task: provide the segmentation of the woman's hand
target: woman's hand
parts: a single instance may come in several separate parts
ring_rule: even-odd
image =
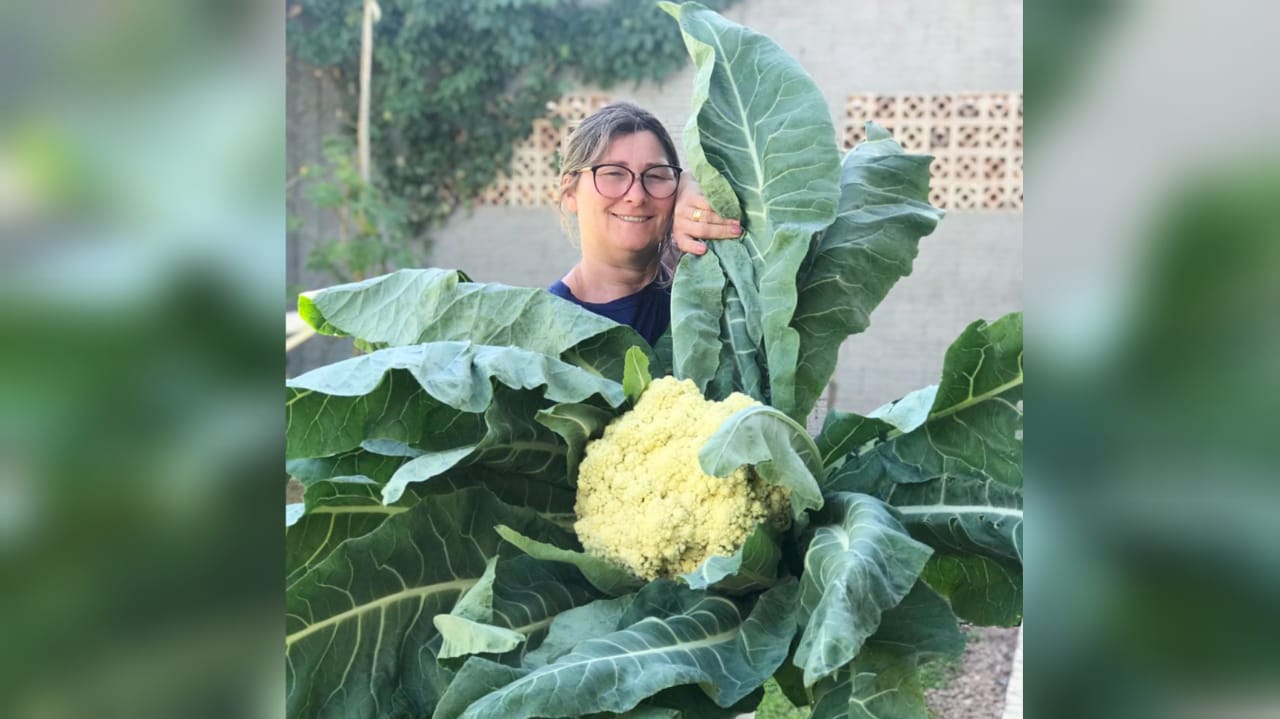
[[[704,254],[707,250],[704,240],[735,239],[742,235],[742,230],[738,220],[722,218],[713,211],[694,180],[687,173],[681,186],[674,209],[672,236],[676,247],[683,252],[698,255]]]

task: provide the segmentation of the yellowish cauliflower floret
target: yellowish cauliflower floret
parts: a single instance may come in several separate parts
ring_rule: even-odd
[[[718,403],[704,399],[693,381],[665,377],[653,381],[632,410],[610,423],[601,438],[589,443],[579,469],[575,531],[587,552],[614,560],[642,578],[668,577],[694,570],[710,555],[732,555],[761,521],[785,528],[790,520],[789,489],[763,481],[750,467],[743,466],[726,479],[702,473],[697,452],[729,416],[758,402],[738,392]]]

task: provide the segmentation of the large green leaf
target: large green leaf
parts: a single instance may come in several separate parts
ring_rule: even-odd
[[[614,564],[606,559],[550,543],[539,541],[523,535],[517,531],[505,526],[498,526],[497,531],[504,539],[532,557],[540,560],[565,563],[576,567],[593,586],[606,595],[616,596],[637,590],[644,582],[622,567]]]
[[[616,413],[585,403],[562,403],[539,411],[535,417],[536,421],[559,435],[567,447],[566,460],[567,466],[565,479],[570,487],[577,487],[578,467],[584,454],[587,443],[601,436],[605,427],[615,418]]]
[[[827,495],[823,509],[815,516],[801,580],[800,613],[801,638],[793,662],[804,669],[804,685],[809,687],[843,667],[861,650],[866,639],[878,629],[884,612],[898,605],[913,587],[932,550],[909,536],[890,508],[874,497],[843,492]]]
[[[720,364],[721,344],[720,322],[723,306],[721,297],[724,286],[724,275],[714,258],[701,259],[689,253],[681,258],[673,283],[671,306],[672,323],[671,327],[673,375],[680,379],[692,379],[704,395]]]
[[[606,717],[619,717],[619,719],[732,719],[750,713],[758,706],[763,695],[763,689],[755,690],[735,704],[728,707],[720,707],[695,685],[682,685],[665,690],[646,700],[635,708],[622,714],[606,714],[592,715],[592,719],[602,719]]]
[[[562,438],[541,422],[536,421],[546,404],[536,392],[513,391],[500,387],[495,389],[494,401],[485,412],[486,434],[477,447],[474,461],[499,470],[531,477],[540,478],[566,486],[571,486],[568,481],[567,460],[568,449]]]
[[[838,216],[811,247],[797,278],[798,300],[791,326],[799,333],[800,347],[796,373],[796,412],[806,415],[825,389],[835,368],[839,346],[850,335],[867,329],[871,314],[898,280],[910,274],[920,238],[931,233],[944,213],[928,204],[931,156],[905,154],[888,132],[873,123],[866,124],[866,139],[845,156],[842,166]]]
[[[719,367],[708,392],[712,399],[721,399],[736,390],[763,402],[769,401],[770,393],[766,353],[761,349],[763,332],[763,307],[756,281],[756,271],[749,251],[740,241],[726,244],[713,244],[708,257],[718,261],[726,280],[722,289],[721,300],[724,309],[720,319],[721,350]]]
[[[642,704],[631,710],[622,714],[606,713],[589,715],[586,719],[682,719],[695,716],[679,709],[675,709],[656,706],[646,706]],[[727,719],[731,719],[737,712],[726,714]],[[698,714],[699,719],[705,715]]]
[[[700,690],[692,686],[678,686],[663,691],[647,699],[632,709],[622,713],[603,712],[583,715],[583,719],[731,719],[749,711],[759,703],[759,692],[753,692],[737,704],[727,708],[719,707]],[[475,656],[465,664],[439,704],[433,719],[455,719],[462,715],[468,705],[489,693],[527,675],[529,669],[510,667]]]
[[[411,458],[406,456],[390,456],[369,451],[362,448],[348,451],[340,454],[321,457],[308,457],[291,459],[286,462],[286,470],[289,475],[297,479],[305,486],[322,481],[351,479],[371,481],[379,485],[384,484],[400,466]]]
[[[497,556],[489,557],[485,571],[477,582],[467,589],[455,604],[448,615],[468,620],[490,622],[493,616],[493,586],[496,579]]]
[[[300,300],[300,314],[314,326],[330,334],[348,334],[377,345],[401,346],[440,341],[471,341],[479,344],[512,346],[562,359],[602,376],[621,382],[624,355],[628,347],[637,346],[648,352],[648,346],[635,331],[542,290],[466,282],[466,276],[454,271],[431,268],[400,270],[387,275],[322,290]]]
[[[757,472],[768,482],[789,487],[794,519],[800,520],[806,510],[820,508],[823,502],[817,479],[822,476],[822,467],[816,446],[804,428],[775,408],[758,405],[741,410],[728,418],[707,441],[698,454],[702,471],[714,476],[727,477],[741,465],[754,465]]]
[[[866,444],[883,437],[887,439],[888,433],[894,431],[903,434],[913,431],[927,420],[929,411],[936,399],[937,385],[931,385],[880,407],[865,416],[837,411],[831,411],[827,414],[821,431],[815,439],[824,467],[837,468],[848,454]]]
[[[621,385],[547,356],[515,348],[478,345],[462,342],[438,342],[406,347],[393,347],[319,368],[288,381],[286,452],[288,458],[326,456],[348,451],[371,439],[393,439],[424,450],[448,449],[477,442],[484,423],[477,417],[467,417],[486,411],[493,400],[495,382],[515,389],[540,389],[551,402],[578,402],[597,395],[615,408],[625,400]]]
[[[963,651],[966,641],[948,601],[922,581],[917,581],[905,598],[896,606],[884,612],[876,632],[868,638],[866,646],[881,651],[904,655],[911,654],[919,657],[940,656],[959,656]]]
[[[567,459],[568,449],[558,436],[542,423],[533,421],[545,404],[536,392],[510,390],[501,386],[494,389],[493,400],[484,413],[485,436],[477,443],[422,454],[406,463],[397,470],[383,488],[383,498],[388,503],[394,503],[408,485],[437,477],[455,468],[478,465],[563,486],[570,486]]]
[[[860,719],[931,719],[925,707],[917,670],[921,658],[933,656],[960,656],[966,643],[947,601],[919,580],[900,604],[884,613],[878,630],[867,641],[863,649],[848,666],[816,684],[813,691],[816,700],[812,717],[827,719],[856,717]]]
[[[562,614],[575,611],[598,597],[573,569],[538,561],[526,555],[499,560],[491,559],[492,569],[466,592],[448,615],[438,615],[432,620],[444,640],[438,657],[453,669],[458,667],[457,658],[483,653],[510,665],[522,664],[527,649],[539,646],[551,626]]]
[[[679,577],[693,589],[713,588],[718,591],[733,594],[741,594],[766,589],[779,581],[778,565],[781,558],[781,549],[775,534],[762,524],[757,526],[733,555],[729,556],[714,555],[708,558],[696,569]]]
[[[901,603],[883,614],[880,627],[850,664],[829,677],[818,682],[808,694],[801,686],[793,689],[802,703],[814,703],[811,719],[845,719],[849,717],[893,719],[931,719],[927,712],[923,714],[923,693],[915,674],[921,658],[937,656],[960,656],[966,643],[947,601],[919,580]]]
[[[435,660],[442,640],[431,621],[434,615],[449,612],[461,595],[483,577],[490,558],[498,555],[502,543],[492,527],[501,522],[543,539],[565,541],[565,534],[530,511],[505,506],[483,490],[467,490],[420,503],[408,511],[388,518],[373,532],[341,543],[330,555],[288,588],[286,596],[287,713],[295,717],[379,717],[393,715],[429,715],[452,675]]]
[[[740,387],[797,419],[804,420],[796,404],[795,372],[800,348],[800,335],[790,326],[797,302],[796,276],[814,235],[834,221],[839,193],[839,157],[827,104],[816,85],[799,64],[770,39],[732,22],[696,3],[661,5],[678,20],[695,68],[692,114],[684,139],[692,172],[715,211],[723,216],[740,218],[745,232],[741,242],[711,243],[711,252],[698,262],[719,261],[727,280],[721,307],[706,311],[724,317],[721,341],[733,345],[733,359],[759,353],[752,363],[762,377],[758,388],[750,376],[740,376]],[[678,282],[673,288],[673,306],[686,304],[682,294],[694,286]],[[693,348],[682,346],[683,332],[673,332],[676,357],[689,356]]]
[[[386,518],[406,511],[418,498],[413,495],[406,496],[395,507],[382,504],[377,484],[367,480],[348,479],[343,481],[319,481],[308,486],[304,495],[304,514],[286,528],[285,547],[285,580],[287,586],[325,559],[334,548],[344,540],[366,534],[377,528]]]
[[[1022,559],[1023,525],[1022,490],[990,479],[984,480],[967,477],[942,477],[910,484],[897,483],[883,476],[869,482],[864,475],[846,479],[837,474],[837,482],[842,490],[865,493],[879,498],[895,508],[913,537],[946,554],[976,554],[1020,563]]]
[[[524,642],[526,636],[514,630],[493,625],[493,585],[496,578],[497,556],[490,558],[487,568],[479,580],[465,591],[448,614],[438,614],[433,617],[433,624],[440,633],[442,644],[437,656],[437,660],[448,660],[480,653],[505,653],[512,650]]]
[[[506,504],[533,510],[544,518],[564,527],[571,527],[574,520],[573,508],[576,496],[573,490],[555,483],[540,481],[536,478],[504,472],[482,466],[470,466],[451,471],[415,488],[420,495],[444,494],[471,487],[481,487],[492,493]]]
[[[446,473],[456,467],[465,467],[473,463],[468,461],[477,453],[478,444],[468,444],[439,451],[428,452],[407,462],[396,471],[382,490],[384,500],[388,503],[395,503],[405,491],[406,487],[413,483],[423,482]]]
[[[516,653],[499,657],[503,661],[513,664],[522,663],[527,651],[537,648],[544,640],[555,619],[563,613],[588,604],[602,597],[576,569],[566,565],[542,561],[521,555],[501,560],[498,564],[494,589],[492,624],[518,632],[528,638]],[[566,533],[555,541],[563,541],[570,536]]]
[[[672,340],[672,328],[670,327],[660,336],[653,346],[654,359],[651,368],[651,375],[658,377],[667,376],[673,373],[674,362]]]
[[[460,282],[466,282],[470,279],[460,271],[435,268],[405,270],[302,294],[298,299],[298,309],[300,317],[322,334],[338,336],[352,336],[369,342],[398,346],[418,343],[417,313],[426,294],[454,288]]]
[[[472,704],[491,692],[496,691],[529,674],[530,670],[526,668],[510,666],[479,656],[473,656],[466,661],[451,682],[431,715],[432,719],[456,719]]]
[[[1020,563],[981,556],[944,555],[938,554],[931,558],[923,571],[922,578],[934,589],[948,598],[955,614],[965,621],[981,626],[1015,626],[1021,623],[1023,615],[1023,571]]]
[[[822,684],[815,694],[821,695],[813,709],[811,719],[933,719],[927,708],[915,658],[869,649],[858,656],[847,669],[841,671],[836,680]]]
[[[649,368],[649,358],[637,347],[633,347],[626,352],[623,385],[628,402],[633,406],[638,400],[652,380]]]
[[[826,482],[827,487],[834,489],[868,486],[884,477],[899,483],[921,482],[941,477],[960,477],[982,481],[989,480],[1016,488],[1022,486],[1022,411],[1020,406],[1023,384],[1022,313],[1012,313],[990,324],[980,320],[970,324],[946,352],[941,379],[926,419],[908,432],[896,428],[854,449]],[[830,420],[825,430],[861,424],[862,418],[842,414]]]
[[[619,623],[635,598],[633,593],[614,598],[600,599],[561,613],[553,621],[545,638],[537,649],[525,655],[524,667],[537,668],[551,663],[570,652],[580,643],[609,634],[619,629]]]
[[[359,396],[345,396],[327,393],[292,387],[286,388],[286,459],[326,457],[345,454],[363,446],[367,440],[395,442],[418,451],[431,451],[479,441],[485,431],[481,412],[462,411],[432,397],[412,375],[403,370],[385,372],[385,379]],[[337,364],[361,372],[347,360]],[[307,378],[310,372],[297,379]]]
[[[624,619],[644,615],[623,629],[582,642],[570,652],[490,693],[469,706],[460,716],[467,719],[499,716],[510,719],[544,716],[577,716],[594,712],[626,712],[661,690],[684,684],[698,684],[721,708],[735,704],[762,684],[785,657],[794,626],[796,583],[789,582],[762,593],[748,617],[736,604],[726,599],[691,590],[669,580],[657,580],[644,587],[625,613]]]
[[[534,510],[545,518],[563,526],[571,526],[574,521],[575,492],[561,478],[528,476],[479,465],[456,467],[424,484],[416,485],[413,490],[420,496],[446,494],[461,489],[479,487],[486,489],[508,504]],[[404,457],[389,457],[360,449],[332,457],[289,460],[287,464],[288,471],[308,487],[319,483],[338,482],[357,486],[347,488],[347,492],[358,492],[369,500],[381,503],[381,488],[408,459]],[[397,505],[412,503],[403,498]]]

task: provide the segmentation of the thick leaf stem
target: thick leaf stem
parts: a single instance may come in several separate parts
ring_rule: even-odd
[[[323,514],[369,514],[373,513],[393,515],[408,511],[408,507],[401,507],[378,505],[359,505],[357,506],[328,506],[318,507],[307,511],[306,515]]]
[[[335,614],[323,620],[309,624],[302,629],[286,636],[286,648],[314,633],[330,627],[339,626],[346,620],[375,611],[381,611],[386,607],[395,603],[416,600],[420,601],[424,598],[442,592],[456,592],[460,594],[478,581],[468,578],[413,588],[390,594],[368,603],[354,605],[351,609]]]

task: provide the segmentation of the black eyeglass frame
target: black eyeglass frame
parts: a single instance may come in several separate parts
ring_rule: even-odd
[[[642,189],[648,196],[654,199],[668,199],[677,193],[683,168],[673,165],[656,165],[646,168],[642,173],[637,173],[627,166],[613,163],[604,163],[584,168],[578,171],[578,174],[592,172],[593,185],[598,193],[609,199],[618,199],[624,197],[635,183],[637,176],[640,178]],[[606,167],[623,169],[631,175],[630,180],[624,190],[615,196],[608,195],[599,189],[597,171]],[[659,197],[650,191],[645,181],[646,173],[658,168],[663,168],[673,170],[675,174],[675,184],[671,194]]]

